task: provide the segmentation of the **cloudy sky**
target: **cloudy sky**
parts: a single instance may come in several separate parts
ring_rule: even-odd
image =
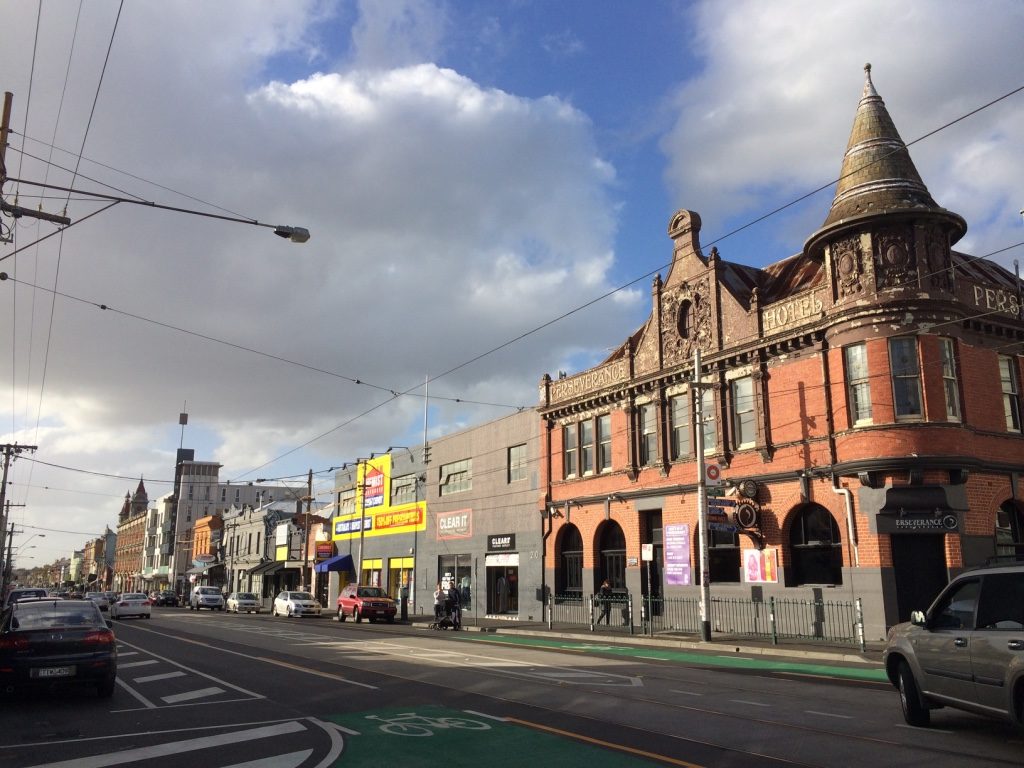
[[[23,566],[51,562],[115,523],[124,494],[144,477],[151,499],[169,491],[175,451],[182,441],[234,482],[317,474],[317,491],[331,487],[329,467],[423,437],[424,381],[429,378],[429,432],[441,434],[534,405],[542,374],[579,370],[601,359],[647,317],[651,276],[671,259],[666,227],[676,208],[696,209],[704,221],[702,240],[731,261],[760,266],[795,253],[828,214],[832,188],[734,235],[734,230],[836,179],[861,90],[865,61],[905,141],[910,142],[1024,86],[1024,3],[1005,2],[590,2],[429,0],[345,2],[49,2],[5,1],[0,29],[0,89],[14,93],[8,167],[5,201],[70,216],[74,224],[60,235],[51,223],[4,218],[0,268],[14,278],[0,284],[0,441],[36,445],[39,451],[14,463],[8,488]],[[966,253],[987,254],[1024,241],[1024,91],[911,146],[912,157],[937,202],[967,218]],[[121,202],[107,211],[87,191],[224,216],[306,227],[313,237],[299,246],[257,226]],[[1024,254],[1020,246],[994,258],[1007,265]],[[182,409],[191,415],[183,434],[177,423]],[[73,187],[71,194],[26,183]]]

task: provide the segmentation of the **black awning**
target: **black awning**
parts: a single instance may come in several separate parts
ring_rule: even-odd
[[[938,515],[945,514],[951,511],[944,488],[936,486],[902,486],[890,488],[886,491],[886,501],[878,513],[892,515]]]
[[[211,563],[204,566],[198,566],[187,570],[185,574],[203,574],[224,565],[224,563]]]
[[[316,572],[321,573],[335,571],[343,571],[354,574],[355,572],[353,559],[351,555],[346,554],[333,557],[316,564],[314,568]]]
[[[286,564],[282,561],[269,561],[248,570],[247,573],[250,575],[271,575],[283,569]]]

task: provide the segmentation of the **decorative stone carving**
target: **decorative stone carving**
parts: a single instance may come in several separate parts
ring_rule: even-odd
[[[864,290],[862,279],[864,272],[863,257],[860,244],[860,238],[855,236],[833,243],[831,249],[835,279],[837,299],[860,296]]]
[[[694,284],[684,283],[663,295],[661,304],[662,352],[665,368],[689,361],[698,347],[703,351],[710,351],[712,339],[712,311],[708,277],[703,277]]]
[[[925,262],[926,276],[929,284],[934,288],[942,290],[951,290],[950,269],[951,262],[947,238],[940,229],[930,229],[925,239]]]
[[[912,238],[909,230],[902,228],[879,232],[875,237],[875,260],[876,286],[877,290],[897,288],[916,288],[918,277],[916,259],[911,248]]]

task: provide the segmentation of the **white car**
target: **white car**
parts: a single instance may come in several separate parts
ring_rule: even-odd
[[[119,619],[130,616],[143,617],[147,619],[151,619],[151,601],[145,594],[139,593],[123,593],[118,599],[111,603],[109,610],[111,619]]]
[[[261,605],[259,598],[255,593],[249,592],[234,592],[228,595],[226,603],[226,611],[238,613],[243,610],[247,612],[260,613]]]
[[[105,592],[87,592],[85,597],[95,603],[101,611],[108,611],[110,603]]]
[[[321,605],[309,592],[293,591],[283,591],[277,595],[274,601],[272,611],[273,616],[299,617],[304,616],[320,616],[321,610]]]
[[[225,611],[225,602],[220,588],[212,586],[202,585],[193,588],[190,598],[189,605],[190,610],[194,610],[198,611],[205,607],[211,610]]]

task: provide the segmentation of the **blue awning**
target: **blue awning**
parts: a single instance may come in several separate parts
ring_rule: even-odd
[[[321,573],[335,571],[346,571],[354,574],[355,570],[352,555],[338,555],[316,564],[314,568],[316,572]]]

